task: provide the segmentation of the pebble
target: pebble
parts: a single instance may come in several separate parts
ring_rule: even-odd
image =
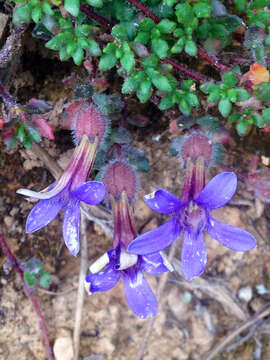
[[[60,333],[59,331],[59,336],[55,341],[53,348],[53,352],[56,360],[73,360],[74,355],[73,346],[72,340],[70,332],[65,330],[66,329],[61,329]]]
[[[248,302],[252,299],[253,294],[252,289],[250,286],[244,286],[246,287],[241,287],[238,292],[238,298],[243,301]]]

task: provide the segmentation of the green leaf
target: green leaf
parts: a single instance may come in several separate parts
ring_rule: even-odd
[[[103,0],[86,0],[86,4],[87,3],[92,6],[97,8],[101,8],[103,5]]]
[[[199,106],[199,101],[197,95],[194,93],[187,93],[185,97],[185,99],[189,104],[190,105],[193,107]]]
[[[77,47],[77,40],[73,39],[75,40],[73,40],[67,44],[66,49],[66,51],[67,55],[71,56],[75,51]]]
[[[243,89],[235,89],[237,94],[237,101],[239,102],[248,100],[251,97],[247,90]]]
[[[218,87],[217,89],[213,89],[207,99],[207,102],[218,102],[220,99],[220,93]]]
[[[194,85],[194,81],[192,80],[185,80],[183,81],[181,86],[182,90],[190,92],[188,91],[191,91],[191,87]]]
[[[265,121],[266,125],[270,125],[270,108],[266,108],[268,109],[264,109],[262,112],[262,116],[264,121]]]
[[[158,23],[157,27],[161,33],[168,34],[172,33],[175,29],[176,27],[176,23],[167,19],[163,19]]]
[[[42,7],[43,12],[47,15],[53,16],[54,15],[54,11],[52,9],[51,4],[45,1],[43,1],[41,5]]]
[[[104,49],[103,48],[103,53],[108,54],[112,54],[113,52],[113,55],[118,48],[116,44],[114,43],[108,43]]]
[[[77,17],[79,15],[80,1],[81,0],[65,0],[64,2],[64,6],[65,8],[72,16]]]
[[[136,42],[138,42],[142,44],[147,45],[150,38],[150,36],[148,32],[144,32],[140,31],[137,35],[135,39],[133,40]]]
[[[200,18],[205,18],[210,16],[211,12],[211,6],[204,2],[199,2],[201,3],[196,4],[193,6],[193,10],[197,17]]]
[[[154,53],[160,58],[162,59],[166,57],[168,52],[169,47],[166,41],[162,39],[158,38],[157,39],[153,39],[152,42],[151,48]]]
[[[239,135],[244,135],[248,129],[248,123],[246,121],[242,120],[238,122],[236,126],[237,131]]]
[[[174,95],[170,95],[162,98],[160,103],[159,105],[159,109],[161,110],[165,110],[172,107],[176,102],[175,96]]]
[[[174,53],[181,53],[183,51],[185,43],[185,38],[183,37],[184,38],[180,38],[174,45],[171,49],[171,52]]]
[[[130,94],[135,91],[136,91],[139,85],[138,81],[135,80],[134,76],[132,76],[128,78],[124,81],[122,88],[122,93],[125,94]]]
[[[64,47],[62,47],[59,51],[59,56],[61,61],[65,61],[69,59],[71,56],[72,55],[67,54],[66,48]]]
[[[40,286],[44,288],[48,288],[50,284],[51,280],[51,275],[48,273],[46,272],[41,276],[40,281]]]
[[[88,46],[86,50],[91,54],[89,55],[95,56],[99,56],[101,55],[101,51],[99,45],[96,41],[92,40],[88,40]]]
[[[235,113],[231,114],[228,118],[228,122],[232,123],[238,121],[241,117],[241,115],[237,113]]]
[[[25,127],[23,123],[20,126],[16,135],[17,139],[22,143],[23,143],[26,135],[25,132]]]
[[[24,274],[24,279],[28,286],[32,287],[36,285],[37,281],[34,275],[30,273],[26,272]]]
[[[203,93],[208,94],[209,94],[214,91],[217,90],[219,91],[219,87],[215,84],[211,82],[209,82],[202,84],[200,87],[200,89]]]
[[[152,94],[152,88],[151,81],[149,80],[144,80],[140,85],[136,93],[141,103],[146,103],[150,98]]]
[[[28,22],[31,20],[31,8],[29,4],[25,5],[24,5],[17,8],[16,9],[14,12],[13,19],[13,23],[16,25],[21,23]]]
[[[185,25],[183,26],[188,26],[193,19],[194,15],[193,14],[192,7],[186,1],[185,3],[179,4],[176,7],[176,15],[179,23]]]
[[[185,52],[191,56],[196,56],[197,54],[197,47],[194,41],[190,40],[188,40],[187,42],[186,40],[185,48]]]
[[[87,37],[90,33],[90,25],[86,24],[81,24],[83,25],[78,25],[75,29],[75,33],[77,37]]]
[[[237,83],[238,82],[236,76],[233,72],[228,72],[224,74],[223,79],[224,82],[228,87],[233,88]]]
[[[160,74],[158,76],[151,78],[152,82],[158,90],[162,92],[163,93],[168,93],[172,91],[172,88],[167,77]]]
[[[169,7],[173,7],[178,1],[179,0],[166,0],[164,1]]]
[[[123,56],[120,58],[120,62],[123,68],[124,68],[129,74],[134,67],[135,63],[134,55],[132,51],[128,52],[125,52]]]
[[[140,21],[139,26],[139,31],[148,32],[150,32],[155,26],[155,24],[153,20],[149,18],[144,18]]]
[[[35,23],[38,23],[42,14],[42,11],[40,6],[38,6],[34,8],[32,12],[32,18]]]
[[[191,110],[191,106],[188,103],[183,97],[181,100],[180,98],[179,105],[179,109],[183,114],[187,116],[190,115]]]
[[[117,59],[117,57],[112,53],[108,53],[110,54],[105,54],[101,56],[99,63],[99,69],[103,71],[108,70],[112,68],[116,65]]]
[[[218,107],[219,111],[223,117],[228,117],[229,113],[230,114],[232,107],[232,105],[229,99],[221,99],[219,102]]]
[[[41,141],[41,136],[39,131],[35,128],[31,126],[26,126],[29,136],[32,139],[36,142],[37,142],[37,143]]]
[[[228,90],[227,94],[230,101],[234,103],[237,101],[237,93],[236,89],[232,89]]]
[[[151,54],[151,55],[144,59],[143,58],[142,64],[144,68],[146,68],[150,67],[155,68],[157,66],[158,62],[158,57],[155,55]]]
[[[253,123],[257,126],[261,128],[265,127],[265,123],[263,117],[259,114],[256,113],[252,115],[253,121]]]
[[[256,96],[258,100],[265,101],[270,101],[270,82],[262,82],[256,87],[255,92],[254,90]]]
[[[121,25],[115,25],[112,29],[111,33],[114,38],[117,39],[122,40],[126,40],[127,38],[127,32],[125,28]]]
[[[79,45],[76,50],[73,52],[72,57],[74,62],[77,66],[81,65],[82,62],[84,57],[84,51]]]

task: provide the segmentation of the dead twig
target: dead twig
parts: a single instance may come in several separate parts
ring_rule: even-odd
[[[85,291],[84,290],[84,283],[87,271],[87,265],[88,261],[87,254],[87,244],[86,223],[86,219],[84,215],[85,214],[81,214],[81,238],[80,236],[81,242],[81,262],[79,276],[79,282],[77,296],[76,310],[75,317],[74,332],[73,336],[74,350],[74,360],[79,360],[80,341],[81,323],[83,308],[84,298]]]
[[[221,340],[219,344],[203,359],[205,360],[212,360],[216,356],[231,342],[240,334],[247,329],[251,327],[258,322],[270,315],[270,303],[265,304],[261,309],[260,308],[256,314],[245,321],[239,326],[230,334]]]
[[[150,336],[153,329],[153,327],[156,317],[151,317],[148,321],[146,325],[146,329],[144,337],[142,341],[138,352],[135,360],[141,360],[143,356]],[[167,281],[168,280],[169,272],[165,272],[161,277],[158,285],[157,292],[157,301],[159,302],[161,298],[164,289]],[[169,256],[168,254],[168,259],[169,263],[171,263],[175,255],[176,250],[177,246],[177,242],[174,242],[170,249]]]
[[[240,306],[230,290],[222,284],[220,284],[217,280],[211,279],[211,283],[205,279],[200,277],[190,282],[183,281],[178,283],[184,286],[190,290],[199,289],[207,295],[217,301],[222,305],[224,309],[229,315],[233,315],[242,321],[246,319],[248,315]],[[176,273],[184,280],[182,273],[181,266],[181,262],[177,259],[173,259],[173,265]]]

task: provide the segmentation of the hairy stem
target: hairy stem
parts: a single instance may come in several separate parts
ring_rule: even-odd
[[[5,255],[15,270],[19,275],[22,282],[24,286],[25,292],[30,301],[31,301],[33,308],[35,311],[39,320],[41,330],[43,338],[43,340],[46,352],[46,356],[48,360],[53,360],[53,357],[50,345],[49,340],[46,324],[42,314],[38,303],[35,297],[26,290],[28,286],[24,279],[24,275],[20,265],[8,246],[8,245],[2,235],[0,233],[0,245]]]
[[[94,20],[98,23],[109,29],[111,29],[113,26],[113,24],[107,19],[94,12],[93,10],[88,7],[84,5],[81,5],[80,8],[80,10],[88,16],[88,17],[93,19]]]

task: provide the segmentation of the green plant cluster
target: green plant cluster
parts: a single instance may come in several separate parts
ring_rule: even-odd
[[[255,96],[261,101],[265,101],[267,84],[254,89],[245,89],[243,84],[239,88],[239,81],[231,70],[222,75],[222,81],[205,82],[198,87],[189,77],[202,83],[201,79],[193,72],[185,72],[186,65],[182,65],[183,73],[178,79],[179,70],[171,60],[178,62],[183,56],[191,59],[200,56],[200,48],[207,40],[216,39],[222,49],[231,44],[235,30],[247,21],[250,26],[246,31],[243,45],[250,51],[251,61],[267,66],[265,58],[270,52],[270,37],[268,33],[270,22],[270,17],[266,7],[270,4],[270,0],[234,0],[234,7],[240,16],[228,13],[227,4],[220,0],[181,0],[140,0],[146,11],[141,11],[128,1],[122,0],[103,1],[99,0],[50,0],[45,1],[33,0],[28,1],[16,0],[20,4],[16,7],[13,20],[16,24],[33,20],[36,24],[33,34],[46,40],[46,48],[60,52],[59,56],[62,61],[72,58],[75,64],[80,65],[87,57],[98,57],[98,67],[101,72],[116,68],[118,76],[123,79],[121,94],[135,94],[141,103],[147,103],[154,95],[157,97],[160,110],[170,109],[176,105],[182,114],[189,115],[194,107],[200,106],[198,94],[198,89],[208,96],[206,101],[217,104],[218,110],[224,118],[228,118],[236,104]],[[101,19],[101,23],[84,9],[90,9]],[[215,60],[210,64],[215,65]],[[183,75],[188,78],[183,80]]]
[[[29,287],[33,287],[39,285],[44,288],[48,288],[50,284],[51,280],[51,275],[47,272],[46,272],[42,263],[38,260],[34,258],[33,258],[28,261],[28,262],[24,264],[24,279]]]

